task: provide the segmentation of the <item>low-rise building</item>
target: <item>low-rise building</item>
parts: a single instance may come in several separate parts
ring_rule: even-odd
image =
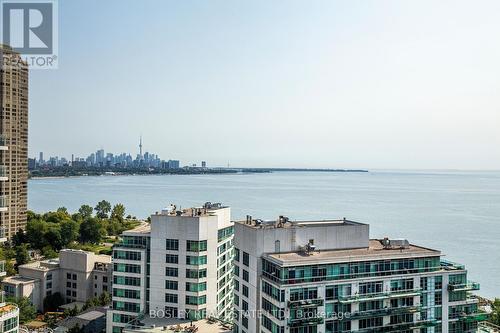
[[[69,249],[64,249],[60,251],[59,258],[37,261],[19,266],[19,275],[5,278],[2,282],[3,290],[8,296],[21,297],[25,296],[29,298],[38,311],[43,311],[43,302],[46,296],[59,292],[67,303],[76,302],[84,302],[90,298],[101,295],[104,292],[111,292],[111,257],[107,255],[97,255],[91,252]]]

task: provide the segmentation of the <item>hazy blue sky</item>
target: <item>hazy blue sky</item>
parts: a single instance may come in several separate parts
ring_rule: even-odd
[[[285,1],[279,0],[247,1],[59,0],[59,70],[32,71],[30,82],[30,157],[43,150],[46,155],[86,155],[100,147],[113,152],[137,152],[139,134],[143,134],[145,148],[167,158],[176,158],[186,163],[207,160],[210,165],[329,167],[364,168],[431,168],[500,169],[500,1],[398,1]]]

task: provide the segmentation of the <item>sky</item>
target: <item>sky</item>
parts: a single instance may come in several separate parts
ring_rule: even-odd
[[[286,167],[500,170],[500,1],[399,0],[333,1],[254,0],[250,1],[59,0],[59,68],[55,70],[32,70],[30,74],[29,155],[34,158],[42,150],[46,156],[85,156],[100,148],[116,153],[125,152],[138,153],[139,135],[143,136],[144,149],[158,154],[165,159],[178,159],[185,164],[206,160],[211,166]]]

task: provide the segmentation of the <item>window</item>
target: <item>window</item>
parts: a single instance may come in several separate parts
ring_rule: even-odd
[[[179,247],[179,241],[176,239],[166,239],[166,250],[177,251],[178,251]]]
[[[206,295],[205,295],[197,297],[198,296],[186,296],[185,301],[186,304],[191,305],[197,305],[206,304]]]
[[[236,248],[234,248],[234,260],[238,262],[240,261],[240,250]]]
[[[72,277],[73,280],[77,280],[77,275],[75,274],[73,274]]]
[[[166,263],[174,264],[178,264],[178,255],[170,254],[166,254]]]
[[[174,290],[178,290],[178,283],[179,282],[175,281],[166,280],[165,283],[165,289]]]
[[[140,299],[140,291],[136,290],[123,289],[117,288],[113,288],[113,296],[118,297],[128,298],[135,299]]]
[[[206,282],[198,283],[196,283],[186,282],[186,291],[194,292],[205,291],[207,287],[207,286]]]
[[[249,272],[247,270],[243,270],[243,280],[247,282],[249,281]]]
[[[175,294],[166,293],[165,296],[165,302],[170,303],[178,303],[178,296],[179,295]]]
[[[113,283],[116,284],[121,285],[140,286],[140,278],[135,277],[123,276],[113,276]]]
[[[245,297],[248,297],[249,293],[249,290],[247,286],[245,285],[243,285],[242,288],[242,292]]]
[[[193,252],[202,252],[207,251],[207,242],[206,240],[198,241],[187,240],[187,246],[186,251]]]
[[[48,273],[46,277],[46,279],[50,281],[51,279],[52,281],[52,273]]]
[[[245,252],[243,252],[243,264],[247,266],[248,268],[249,264],[249,254]]]
[[[130,264],[118,263],[114,263],[113,269],[117,272],[135,273],[137,274],[141,273],[141,266],[139,265]]]
[[[177,277],[178,275],[178,269],[173,267],[166,267],[165,270],[165,276],[173,277]]]
[[[202,265],[207,264],[207,256],[205,255],[201,256],[186,256],[186,264],[189,265]]]
[[[186,278],[194,278],[192,279],[206,278],[207,276],[207,270],[205,269],[196,270],[190,269],[186,269]]]
[[[71,279],[71,274],[69,273],[67,273],[67,277],[65,278],[70,279]]]
[[[139,252],[130,251],[118,250],[114,250],[113,254],[113,258],[116,259],[120,259],[131,260],[140,261],[141,259],[141,253]]]

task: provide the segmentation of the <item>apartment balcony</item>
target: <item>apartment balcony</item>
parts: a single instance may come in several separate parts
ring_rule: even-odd
[[[315,307],[322,306],[323,304],[323,299],[309,299],[305,300],[300,300],[288,301],[288,307],[291,308],[300,308]]]
[[[383,326],[366,328],[357,330],[342,332],[345,333],[380,333],[397,332],[409,330],[419,329],[431,327],[438,325],[438,321],[434,319],[430,320],[424,320],[413,322],[395,323]]]
[[[0,150],[8,150],[7,142],[5,141],[7,141],[5,136],[1,135],[0,136]]]
[[[0,166],[0,181],[7,181],[8,179],[7,170],[6,166]]]
[[[5,267],[5,262],[6,261],[2,260],[0,262],[0,277],[6,276],[7,272],[6,274]]]
[[[339,303],[354,303],[367,301],[380,300],[391,298],[410,297],[419,296],[422,292],[421,288],[416,288],[414,289],[395,290],[377,293],[363,294],[358,294],[346,296],[339,296]]]
[[[441,268],[445,270],[465,270],[465,265],[457,263],[443,259],[441,259],[440,264],[441,264]]]
[[[121,241],[116,243],[112,246],[115,247],[129,248],[138,249],[146,249],[146,245],[142,244],[138,244],[128,243]]]
[[[1,244],[7,241],[6,232],[6,231],[5,227],[1,226],[0,227],[0,244]]]
[[[470,281],[468,281],[464,283],[450,283],[448,286],[448,290],[452,292],[467,291],[475,291],[480,290],[480,284],[476,282]]]
[[[0,212],[4,212],[8,210],[8,197],[4,195],[2,196],[0,196]]]
[[[315,316],[313,317],[294,318],[288,320],[288,326],[291,327],[298,327],[310,325],[318,325],[323,323],[324,319],[323,317]]]
[[[465,313],[467,312],[454,313],[450,314],[449,317],[451,319],[458,319],[459,321],[472,322],[477,322],[486,321],[489,317],[487,313],[482,311],[475,311],[477,312]]]
[[[344,320],[357,320],[367,318],[385,316],[401,314],[407,314],[414,313],[420,310],[420,306],[407,306],[391,308],[387,308],[370,310],[351,312],[349,316],[345,316]]]

